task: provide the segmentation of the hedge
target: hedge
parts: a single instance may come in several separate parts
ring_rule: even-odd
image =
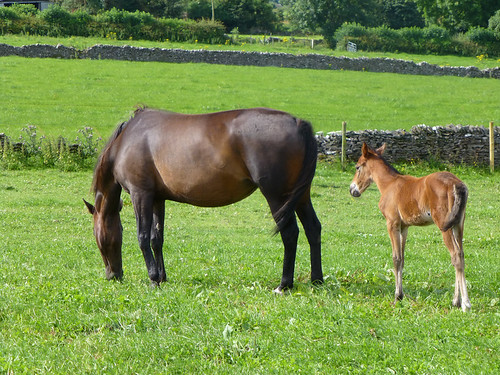
[[[148,13],[138,11],[132,12],[114,9],[95,15],[91,15],[83,11],[78,11],[71,13],[59,6],[54,5],[41,12],[30,13],[25,6],[0,7],[0,34],[16,34],[23,33],[37,35],[60,37],[76,36],[91,37],[109,37],[122,40],[133,39],[160,41],[169,40],[183,42],[195,42],[214,44],[225,42],[225,28],[221,23],[204,20],[199,21],[175,19],[155,18]]]
[[[467,56],[487,55],[494,56],[500,56],[500,34],[492,30],[479,27],[473,28],[464,34],[451,35],[446,29],[436,26],[421,28],[412,27],[410,28],[392,29],[385,27],[368,28],[355,23],[344,23],[335,33],[332,40],[338,50],[345,50],[348,42],[356,43],[358,49],[365,51],[400,52],[424,54],[455,54]]]

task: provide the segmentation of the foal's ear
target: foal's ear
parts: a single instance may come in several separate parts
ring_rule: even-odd
[[[89,213],[93,215],[95,212],[95,208],[92,204],[88,202],[84,199],[83,200],[84,202],[89,212]]]
[[[364,142],[363,143],[362,148],[361,152],[362,150],[362,155],[365,156],[368,154],[369,150],[369,149],[368,145]]]
[[[386,147],[386,143],[385,142],[382,146],[375,150],[377,154],[381,156],[385,151]]]

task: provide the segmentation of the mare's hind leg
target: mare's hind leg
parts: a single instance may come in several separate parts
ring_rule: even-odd
[[[462,311],[468,311],[471,307],[470,301],[468,295],[464,270],[465,266],[463,247],[462,245],[463,231],[459,226],[455,226],[447,231],[442,233],[444,241],[451,255],[451,260],[456,272],[455,289],[454,293],[453,304],[456,307],[462,307]]]
[[[153,208],[153,219],[151,229],[151,244],[154,254],[158,271],[159,277],[159,282],[166,282],[166,275],[163,256],[164,230],[165,200],[155,201]]]
[[[310,246],[311,274],[311,279],[312,283],[322,283],[323,281],[322,265],[321,260],[321,224],[312,205],[309,194],[298,204],[296,210],[297,214],[304,228],[304,230]]]
[[[139,245],[143,254],[150,280],[156,283],[160,283],[160,276],[158,272],[158,268],[151,249],[151,236],[153,217],[153,205],[154,201],[152,195],[139,191],[137,192],[131,192],[131,197],[134,207],[137,226],[137,234]]]
[[[299,231],[294,211],[292,214],[284,227],[280,231],[280,233],[284,247],[284,256],[281,283],[274,291],[281,295],[283,290],[291,289],[293,286],[295,261],[296,257],[297,243]],[[276,214],[282,206],[283,202],[276,200],[270,199],[266,197],[271,210],[272,215],[276,218]]]
[[[281,236],[284,247],[284,257],[281,283],[274,291],[281,294],[283,290],[291,289],[293,287],[294,275],[294,271],[299,230],[296,219],[294,215],[289,221],[287,225],[280,231]]]

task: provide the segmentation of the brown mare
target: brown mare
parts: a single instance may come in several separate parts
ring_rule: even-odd
[[[362,149],[362,154],[357,163],[355,175],[350,187],[350,192],[353,197],[359,197],[374,181],[381,194],[379,208],[386,219],[388,232],[391,240],[396,287],[395,294],[396,301],[403,299],[402,278],[402,273],[404,265],[404,253],[408,227],[413,226],[423,226],[435,223],[441,231],[445,243],[451,255],[451,261],[456,271],[455,291],[453,301],[453,305],[467,311],[471,306],[467,291],[464,269],[464,254],[462,244],[465,214],[468,192],[466,185],[454,175],[448,172],[438,172],[419,178],[401,174],[385,161],[382,156],[386,145],[374,150],[363,144]]]
[[[150,280],[156,284],[167,280],[162,251],[164,232],[165,199],[198,206],[213,207],[228,205],[246,198],[258,188],[267,200],[284,245],[284,261],[281,283],[275,291],[279,292],[293,286],[295,258],[299,231],[295,214],[300,218],[310,245],[311,275],[312,282],[322,282],[321,251],[321,226],[310,199],[310,186],[315,173],[317,157],[317,147],[310,123],[280,111],[263,108],[256,108],[197,115],[188,115],[149,109],[138,109],[132,118],[118,127],[101,154],[94,173],[93,186],[95,205],[85,202],[94,220],[94,234],[104,262],[107,279],[121,279],[123,275],[122,264],[122,228],[119,214],[122,204],[120,197],[122,189],[130,194],[136,216],[138,241],[144,257]]]

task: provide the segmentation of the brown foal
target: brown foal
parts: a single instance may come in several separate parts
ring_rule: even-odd
[[[454,175],[448,172],[438,172],[419,178],[401,174],[384,160],[382,155],[385,150],[386,144],[375,150],[363,143],[362,154],[356,165],[356,172],[350,187],[350,192],[353,197],[359,197],[374,181],[381,194],[379,208],[386,219],[388,232],[391,240],[396,287],[395,294],[396,301],[403,299],[402,278],[402,273],[404,265],[404,251],[409,226],[422,226],[435,223],[441,231],[445,243],[451,255],[451,261],[456,271],[455,289],[453,301],[453,305],[457,307],[461,306],[463,311],[469,310],[471,306],[468,295],[464,271],[464,255],[462,243],[465,214],[468,192],[466,185]]]

